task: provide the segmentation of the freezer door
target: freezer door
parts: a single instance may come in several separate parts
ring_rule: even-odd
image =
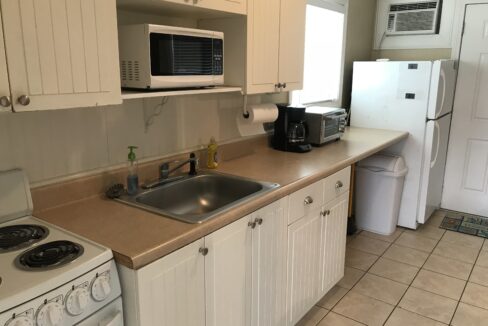
[[[440,207],[446,162],[448,142],[451,120],[450,114],[441,119],[428,121],[426,131],[423,166],[419,203],[419,211],[417,217],[419,223],[424,224],[430,217],[434,211]]]
[[[433,65],[429,99],[429,104],[427,116],[428,119],[436,119],[452,111],[456,80],[457,72],[455,69],[455,60],[440,60],[438,61],[434,61]]]

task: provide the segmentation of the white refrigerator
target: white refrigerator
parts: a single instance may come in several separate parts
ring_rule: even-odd
[[[434,211],[440,207],[450,128],[456,77],[455,62],[450,60],[439,61],[365,62],[354,62],[351,112],[351,126],[405,131],[409,132],[409,138],[386,151],[404,156],[409,171],[406,177],[401,203],[398,225],[416,230],[418,223],[424,224]]]

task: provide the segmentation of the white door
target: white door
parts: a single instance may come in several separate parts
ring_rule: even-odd
[[[424,152],[424,161],[421,181],[421,185],[418,218],[418,223],[425,224],[435,210],[439,208],[441,203],[442,193],[446,163],[449,135],[451,123],[451,115],[449,114],[438,120],[432,120],[427,123],[426,132],[426,136]]]
[[[306,6],[307,0],[281,0],[280,17],[280,33],[279,56],[279,83],[284,84],[283,91],[301,90],[303,87],[304,63]]]
[[[5,51],[3,35],[1,14],[0,16],[0,112],[10,112],[12,107],[11,108],[10,90],[8,76],[7,65],[5,55]]]
[[[1,0],[7,59],[8,64],[13,107],[15,111],[26,111],[117,104],[121,103],[116,8],[116,0]]]
[[[320,248],[321,256],[319,298],[323,297],[344,275],[346,241],[347,235],[347,222],[349,203],[349,191],[337,199],[326,205],[322,213],[321,222],[321,241]]]
[[[206,326],[250,326],[251,286],[251,242],[252,230],[249,225],[250,217],[239,220],[205,237],[205,245],[208,250],[205,261],[206,319]]]
[[[488,91],[488,20],[488,5],[484,4],[467,5],[465,20],[465,28],[460,56],[458,78],[453,115],[452,127],[449,146],[442,206],[447,209],[488,216]]]
[[[204,246],[203,238],[137,271],[137,279],[139,307],[139,325],[180,326],[205,326],[205,306],[204,257],[198,250]],[[138,314],[137,312],[126,311],[126,313]]]
[[[273,92],[280,90],[275,87],[278,82],[280,29],[280,0],[248,0],[247,36],[247,94]]]
[[[288,227],[288,265],[287,288],[287,300],[288,326],[295,325],[309,310],[319,299],[318,295],[320,287],[319,281],[320,261],[321,221],[321,210],[319,208],[294,223]]]
[[[252,223],[255,223],[252,235],[252,298],[251,321],[251,326],[279,326],[286,325],[286,266],[287,244],[287,220],[284,212],[285,198],[258,211],[252,215]]]

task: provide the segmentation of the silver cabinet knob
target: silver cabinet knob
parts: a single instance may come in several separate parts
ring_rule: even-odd
[[[199,252],[204,256],[206,256],[208,254],[209,250],[208,248],[204,247],[203,247],[199,249]]]
[[[256,218],[255,221],[256,224],[257,222],[257,225],[262,225],[263,223],[263,219],[261,218]]]
[[[282,86],[282,88],[286,88],[287,87],[287,83],[283,83]]]
[[[336,189],[339,189],[343,187],[344,186],[342,182],[341,181],[337,181],[336,186],[335,184]]]
[[[0,96],[0,106],[5,107],[10,107],[11,105],[10,97],[6,96],[2,96],[1,98]]]
[[[313,199],[311,196],[307,196],[304,200],[304,204],[307,205],[308,205],[312,204],[314,200]]]
[[[25,95],[21,95],[17,100],[19,104],[24,105],[22,106],[26,106],[30,104],[30,100],[31,101],[29,96]]]
[[[252,228],[250,229],[255,229],[257,225],[256,221],[252,222],[248,222],[248,226]]]
[[[276,85],[275,83],[275,88],[277,88],[281,89],[282,88],[282,84],[281,83],[277,83]]]
[[[324,210],[326,211],[322,211],[321,214],[323,217],[330,215],[331,211],[329,210]]]

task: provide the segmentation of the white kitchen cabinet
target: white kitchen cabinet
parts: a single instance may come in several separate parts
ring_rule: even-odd
[[[253,227],[252,238],[252,293],[251,326],[280,326],[286,324],[286,278],[287,244],[287,221],[284,210],[286,199],[282,199],[252,214],[251,219],[251,227]]]
[[[136,271],[120,266],[119,270],[122,281],[125,325],[194,326],[205,326],[205,277],[204,256],[199,250],[204,247],[204,240],[201,239],[155,262]]]
[[[230,325],[241,326],[250,326],[249,311],[251,302],[250,298],[251,272],[251,229],[249,225],[250,217],[245,217],[205,237],[205,246],[208,250],[205,261],[206,320],[206,326],[226,326]]]
[[[27,111],[117,104],[121,103],[120,80],[117,35],[116,4],[114,0],[1,0],[2,13],[6,51],[13,108],[16,111]]]
[[[319,208],[309,213],[288,227],[288,265],[287,288],[287,315],[288,313],[287,325],[291,326],[296,324],[310,309],[318,300],[320,286],[319,281],[320,265],[321,225],[322,221],[321,216],[321,209]]]
[[[0,112],[7,112],[11,111],[12,107],[11,106],[10,91],[7,66],[5,55],[5,50],[3,36],[1,14],[0,16]]]
[[[346,192],[338,198],[325,205],[321,214],[321,225],[320,230],[321,234],[320,251],[320,277],[319,298],[323,297],[344,275],[346,241],[347,237],[347,223],[349,203],[349,192]]]
[[[242,14],[246,14],[247,10],[247,0],[192,0],[195,6],[203,8],[233,13]]]
[[[248,0],[247,40],[247,84],[246,90],[248,94],[283,91],[302,89],[303,85],[305,26],[306,0]]]

